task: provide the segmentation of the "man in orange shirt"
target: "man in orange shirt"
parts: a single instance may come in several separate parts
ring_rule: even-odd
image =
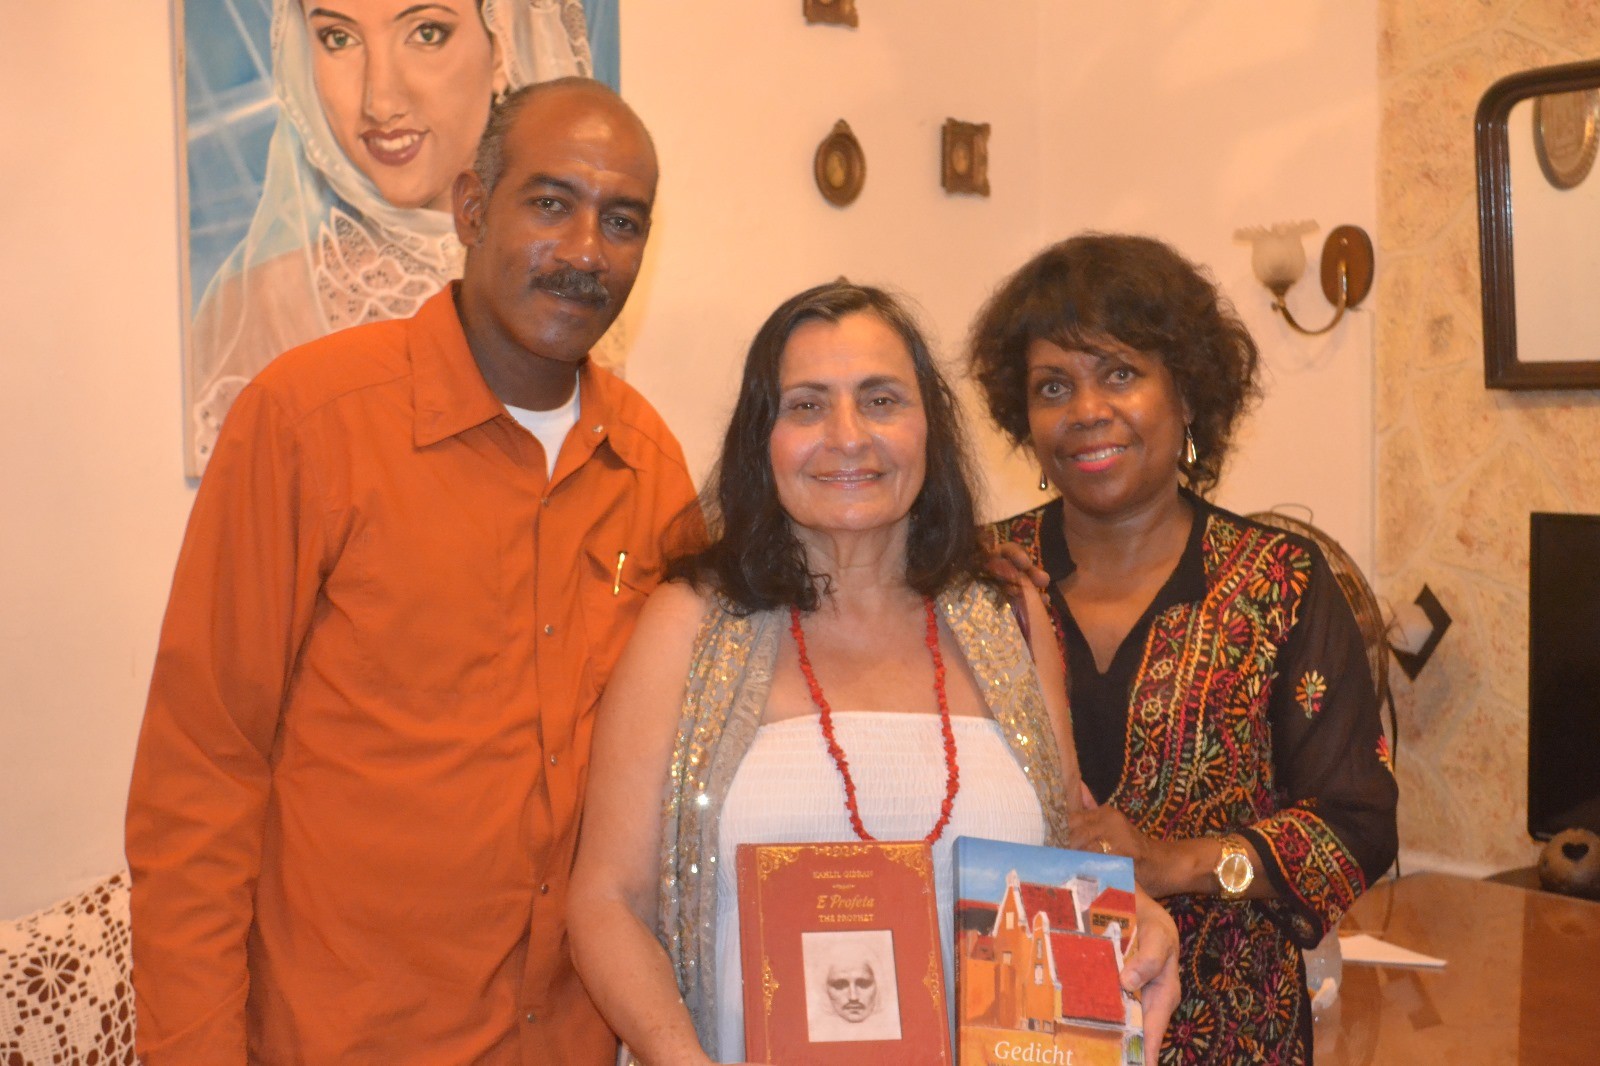
[[[263,371],[233,405],[195,503],[167,608],[127,811],[139,1052],[147,1066],[181,1062],[609,1064],[616,1046],[571,970],[563,919],[596,700],[660,568],[664,536],[694,498],[680,448],[640,395],[585,358],[622,306],[640,268],[657,180],[655,149],[638,117],[599,83],[569,78],[514,93],[493,115],[476,166],[452,190],[456,229],[467,249],[464,277],[407,320],[358,327],[288,352]]]

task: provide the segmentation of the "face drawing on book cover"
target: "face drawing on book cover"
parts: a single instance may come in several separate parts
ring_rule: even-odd
[[[830,966],[825,976],[825,991],[833,1012],[848,1023],[861,1023],[878,1010],[879,1003],[876,977],[870,959],[863,956],[855,960],[842,960]]]
[[[892,933],[886,929],[836,933],[807,933],[802,935],[802,951],[808,991],[808,1039],[814,1043],[901,1039],[899,1008],[895,979]]]

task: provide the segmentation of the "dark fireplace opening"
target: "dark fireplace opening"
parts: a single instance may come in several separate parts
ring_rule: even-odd
[[[1578,827],[1600,832],[1600,515],[1537,513],[1531,515],[1529,594],[1529,684],[1528,833],[1543,841],[1564,829]]]

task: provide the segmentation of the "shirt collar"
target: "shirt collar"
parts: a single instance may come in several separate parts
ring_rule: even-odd
[[[508,413],[487,385],[467,343],[454,298],[457,284],[453,282],[423,304],[410,323],[409,350],[413,374],[414,408],[414,444],[425,448]],[[587,359],[578,367],[579,419],[570,435],[579,444],[581,457],[585,462],[602,443],[608,443],[624,462],[637,469],[644,463],[642,434],[627,421],[626,387],[618,378]]]
[[[591,358],[581,365],[578,376],[579,411],[576,423],[569,432],[568,443],[563,445],[563,451],[576,444],[580,466],[589,460],[602,443],[609,443],[630,466],[638,467],[632,455],[621,455],[618,445],[626,433],[618,432],[615,389],[611,388],[618,381],[612,375],[594,365]],[[561,475],[562,463],[558,463],[557,476]]]
[[[413,376],[414,443],[420,448],[432,445],[505,413],[502,405],[486,384],[468,345],[454,300],[455,283],[451,283],[425,302],[409,323],[408,344]]]

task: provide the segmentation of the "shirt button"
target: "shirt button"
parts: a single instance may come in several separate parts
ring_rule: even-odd
[[[541,883],[538,890],[541,895],[547,895],[550,887],[548,883]]]
[[[558,761],[557,755],[553,754],[549,756],[549,762],[552,766],[557,765]]]
[[[525,1014],[525,1022],[532,1024],[537,1021],[536,1013],[530,1011]]]
[[[553,624],[546,624],[544,627],[544,633],[547,635],[553,635],[555,629]]]
[[[540,499],[541,506],[548,506],[550,502],[549,496],[545,496]]]
[[[599,434],[603,432],[604,428],[603,424],[597,424],[592,427],[594,433]]]

